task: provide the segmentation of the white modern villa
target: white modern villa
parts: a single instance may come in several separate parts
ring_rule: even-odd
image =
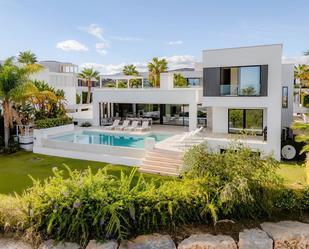
[[[257,46],[208,50],[203,50],[202,63],[196,63],[194,69],[188,69],[164,72],[160,76],[160,87],[151,87],[146,73],[136,76],[112,75],[114,76],[101,75],[99,82],[94,82],[92,107],[93,111],[92,127],[86,128],[70,126],[54,128],[46,131],[37,131],[34,135],[34,152],[121,164],[140,166],[143,172],[177,175],[177,168],[181,163],[181,157],[186,149],[194,144],[207,143],[210,150],[220,153],[235,139],[264,155],[272,154],[279,161],[281,157],[281,143],[282,129],[290,126],[293,120],[293,91],[294,77],[292,64],[282,64],[282,44]],[[178,88],[174,84],[174,73],[183,75],[187,82],[187,87]],[[84,87],[80,82],[76,88]],[[143,129],[144,122],[148,129]]]

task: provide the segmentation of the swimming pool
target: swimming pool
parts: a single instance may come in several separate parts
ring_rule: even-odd
[[[98,144],[112,146],[130,147],[135,148],[144,148],[145,138],[149,137],[154,138],[156,142],[160,142],[172,135],[166,134],[157,134],[155,133],[143,136],[144,135],[135,135],[119,134],[105,133],[93,131],[84,131],[82,132],[76,132],[58,136],[50,138],[51,140],[58,141],[69,142],[81,144]]]

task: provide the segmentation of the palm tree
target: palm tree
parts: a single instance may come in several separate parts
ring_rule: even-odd
[[[309,67],[307,65],[303,64],[295,66],[294,67],[294,77],[297,81],[298,79],[299,87],[299,98],[301,98],[301,93],[302,93],[301,89],[302,87],[307,85],[309,81]],[[300,102],[301,104],[301,101]]]
[[[78,77],[87,83],[88,91],[87,95],[87,99],[86,103],[89,104],[90,102],[91,95],[92,81],[95,80],[99,80],[99,72],[95,70],[92,68],[84,68],[81,73],[78,74]]]
[[[124,75],[133,76],[138,76],[139,74],[139,73],[136,68],[133,64],[129,64],[131,65],[125,65],[123,69],[123,73]],[[141,83],[141,79],[131,79],[130,82],[129,82],[132,87],[138,87]],[[119,89],[120,88],[118,84]]]
[[[125,65],[123,69],[123,74],[126,75],[131,75],[135,76],[139,74],[136,68],[133,64],[129,64],[131,65]]]
[[[20,120],[15,109],[15,104],[19,102],[22,97],[25,93],[25,87],[29,79],[29,74],[37,72],[43,67],[37,64],[31,64],[19,67],[14,64],[14,57],[9,57],[11,58],[6,59],[2,65],[0,65],[0,99],[2,102],[2,106],[4,121],[4,134],[5,147],[8,148],[8,146],[10,135],[10,127],[12,127],[14,118],[21,125]]]
[[[29,51],[23,51],[25,52],[20,52],[18,56],[18,62],[24,64],[35,64],[37,63],[37,59],[35,54],[33,52]]]
[[[159,87],[160,85],[160,73],[164,72],[168,69],[167,62],[164,58],[162,59],[157,58],[159,57],[154,57],[151,62],[148,63],[149,79],[155,87]]]

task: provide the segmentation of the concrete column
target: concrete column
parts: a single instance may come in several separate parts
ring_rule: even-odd
[[[111,116],[110,107],[110,103],[107,103],[107,117],[109,118]]]
[[[99,111],[99,106],[100,104],[98,100],[97,102],[94,98],[93,103],[93,120],[92,124],[95,126],[99,126],[100,123],[99,118],[100,118]]]
[[[102,83],[101,76],[99,76],[99,83],[101,89],[102,87]]]
[[[197,127],[197,104],[195,103],[191,104],[189,104],[189,131],[195,130]]]

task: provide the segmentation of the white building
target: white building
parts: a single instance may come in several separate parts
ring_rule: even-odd
[[[104,125],[105,120],[109,118],[144,117],[151,117],[154,124],[187,126],[190,131],[201,125],[207,127],[206,132],[207,141],[211,149],[219,151],[227,146],[233,137],[239,136],[234,134],[247,133],[245,141],[252,149],[258,149],[267,154],[272,153],[276,159],[280,160],[281,142],[281,131],[283,127],[287,127],[292,123],[293,103],[293,65],[282,64],[282,44],[270,45],[212,50],[204,50],[202,64],[197,64],[194,71],[186,71],[162,73],[160,87],[156,88],[150,87],[144,77],[113,76],[108,79],[101,77],[100,87],[93,89],[93,125]],[[174,73],[180,73],[187,79],[188,87],[178,88],[174,86]],[[103,85],[108,81],[118,85],[121,82],[129,82],[125,88],[108,88]],[[132,88],[130,83],[134,80],[140,80],[140,84]],[[207,111],[207,120],[205,115]]]
[[[78,66],[74,64],[70,63],[66,63],[55,61],[40,61],[39,63],[44,66],[44,70],[36,74],[32,75],[32,79],[38,80],[42,80],[44,81],[56,89],[60,89],[64,91],[66,100],[66,103],[68,106],[76,104],[76,98],[77,80]]]

